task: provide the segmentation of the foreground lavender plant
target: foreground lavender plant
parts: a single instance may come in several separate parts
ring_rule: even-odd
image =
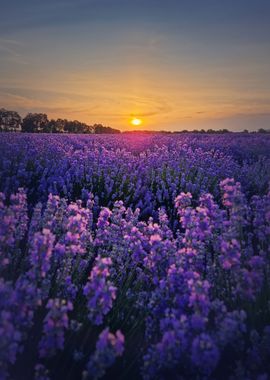
[[[112,307],[113,301],[116,297],[116,287],[112,285],[109,279],[110,275],[109,267],[113,264],[110,258],[102,258],[98,256],[95,261],[94,266],[92,270],[87,283],[84,287],[83,292],[87,299],[88,317],[94,324],[99,325],[103,322],[103,317],[109,312]]]
[[[115,362],[116,358],[122,356],[124,351],[124,343],[125,339],[120,330],[116,331],[115,335],[110,332],[108,327],[101,332],[101,333],[96,344],[96,348],[94,354],[90,358],[87,364],[86,370],[83,374],[83,379],[92,378],[96,380],[102,378],[105,373],[107,368],[111,367],[114,362]]]
[[[40,357],[50,357],[54,355],[58,349],[64,349],[64,336],[65,330],[67,330],[69,326],[68,311],[71,311],[73,309],[73,305],[69,301],[68,304],[65,300],[55,299],[50,299],[47,304],[46,308],[49,310],[44,320],[43,327],[43,335],[39,344],[39,353]]]

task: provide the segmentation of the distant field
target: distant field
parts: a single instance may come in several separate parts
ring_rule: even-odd
[[[195,134],[168,135],[164,134],[100,135],[74,135],[1,133],[0,141],[0,379],[137,379],[234,379],[267,380],[270,368],[270,135],[250,134],[203,135]]]

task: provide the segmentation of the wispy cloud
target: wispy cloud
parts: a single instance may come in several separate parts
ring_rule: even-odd
[[[16,40],[10,39],[0,38],[0,51],[1,59],[4,60],[12,61],[14,63],[26,65],[28,62],[25,58],[23,52],[24,45],[20,42]]]

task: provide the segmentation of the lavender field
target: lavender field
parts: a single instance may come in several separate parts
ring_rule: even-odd
[[[197,134],[168,135],[164,134],[104,136],[2,133],[0,139],[0,379],[21,380],[125,379],[268,380],[270,370],[270,135],[250,134],[203,135]]]

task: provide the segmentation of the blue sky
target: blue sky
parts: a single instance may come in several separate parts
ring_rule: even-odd
[[[214,0],[135,0],[54,0],[40,1],[2,0],[0,18],[0,107],[18,110],[22,115],[28,112],[45,112],[51,117],[64,117],[92,123],[99,122],[128,130],[130,118],[134,116],[142,118],[143,122],[142,128],[159,129],[229,128],[233,130],[267,128],[270,124],[270,1],[262,0]]]

